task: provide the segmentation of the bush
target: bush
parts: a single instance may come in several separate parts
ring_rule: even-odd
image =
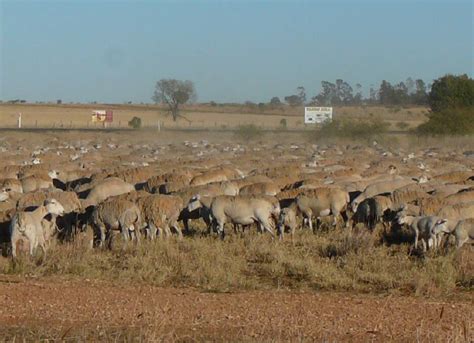
[[[469,108],[444,110],[439,112],[433,112],[429,114],[429,121],[417,127],[416,132],[420,134],[431,135],[449,134],[450,135],[465,135],[474,134],[474,106]]]
[[[137,117],[133,117],[128,123],[128,126],[134,128],[132,129],[137,129],[141,128],[142,122],[141,123],[141,118]]]
[[[252,140],[257,138],[258,137],[262,136],[263,133],[262,129],[253,124],[249,124],[247,125],[241,125],[237,128],[236,133],[237,136],[245,140]]]
[[[409,124],[403,121],[399,122],[396,124],[397,125],[395,126],[401,130],[406,130],[409,126]]]
[[[280,120],[280,127],[284,129],[288,128],[287,127],[287,120],[284,118]]]
[[[370,121],[364,120],[353,120],[349,119],[328,121],[323,124],[321,128],[317,133],[317,137],[333,137],[350,138],[355,139],[359,138],[369,139],[387,132],[389,124],[378,118],[375,118]]]
[[[438,112],[455,108],[472,107],[474,106],[474,79],[469,78],[466,74],[457,76],[451,75],[444,76],[434,81],[429,96],[429,104],[433,112]]]

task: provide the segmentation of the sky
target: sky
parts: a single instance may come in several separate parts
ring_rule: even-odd
[[[447,73],[473,75],[474,53],[473,0],[412,0],[254,1],[247,0],[221,1],[214,0],[174,1],[78,1],[38,1],[0,0],[0,100],[23,99],[30,101],[46,101],[123,103],[127,101],[150,103],[156,81],[165,78],[193,80],[200,102],[267,102],[274,96],[282,97],[296,93],[297,86],[304,86],[309,98],[319,93],[322,80],[333,81],[341,77],[353,85],[361,83],[366,93],[371,85],[377,87],[383,79],[397,83],[409,77],[424,79],[427,83]]]

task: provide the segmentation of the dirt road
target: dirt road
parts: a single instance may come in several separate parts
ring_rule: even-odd
[[[0,335],[6,339],[39,337],[97,339],[108,340],[119,337],[144,341],[165,341],[176,340],[183,341],[222,340],[257,341],[279,340],[370,341],[470,341],[474,340],[473,329],[474,315],[472,294],[445,301],[422,298],[394,296],[356,295],[339,293],[278,291],[252,291],[223,294],[205,293],[191,289],[159,288],[144,286],[121,286],[91,281],[35,280],[23,280],[0,277]]]

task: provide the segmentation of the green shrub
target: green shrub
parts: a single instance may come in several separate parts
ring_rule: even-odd
[[[374,118],[369,121],[365,120],[355,120],[349,119],[328,121],[324,123],[316,135],[323,138],[332,137],[336,137],[356,139],[369,139],[387,132],[389,124],[378,118]]]
[[[141,118],[135,116],[128,122],[128,126],[134,128],[132,129],[137,129],[141,128],[142,124]]]
[[[417,127],[416,132],[420,134],[431,135],[439,135],[443,134],[454,135],[470,135],[474,134],[474,107],[468,107],[470,108],[454,109],[445,110],[428,114],[429,118],[429,121]]]
[[[237,136],[245,140],[252,140],[262,136],[263,132],[263,130],[257,126],[253,124],[250,124],[246,125],[241,125],[237,128],[236,133]]]
[[[442,111],[457,108],[470,107],[474,107],[474,79],[469,78],[466,74],[457,76],[453,75],[446,75],[434,81],[429,96],[429,104],[433,112]]]
[[[396,124],[397,125],[395,126],[401,130],[406,130],[409,126],[409,124],[403,121],[399,122]]]

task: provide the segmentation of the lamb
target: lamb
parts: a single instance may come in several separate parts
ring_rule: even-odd
[[[103,246],[107,236],[110,237],[111,231],[114,230],[120,230],[125,241],[129,240],[131,235],[135,236],[137,243],[139,240],[139,231],[141,227],[141,214],[139,208],[133,203],[129,201],[120,199],[114,199],[102,203],[96,207],[92,213],[91,220],[95,233],[100,239],[99,245]]]
[[[181,211],[184,206],[181,198],[177,196],[167,195],[149,195],[151,196],[139,198],[137,202],[142,214],[143,222],[147,224],[147,233],[149,238],[153,240],[156,236],[157,231],[162,238],[163,232],[168,236],[171,234],[170,228],[174,228],[177,232],[180,238],[182,237],[182,232],[177,222]]]
[[[427,248],[433,245],[434,249],[438,247],[440,241],[437,236],[438,236],[434,230],[435,226],[441,227],[442,226],[446,226],[446,219],[442,219],[436,216],[415,216],[409,215],[403,210],[397,214],[397,220],[400,225],[406,224],[414,231],[415,235],[415,239],[414,244],[416,250],[418,247],[418,240],[421,239],[423,244],[423,251],[426,252]]]
[[[16,213],[10,225],[10,233],[12,248],[12,257],[17,258],[16,250],[18,241],[24,238],[28,239],[30,246],[30,254],[32,257],[38,245],[42,248],[44,254],[46,254],[46,242],[42,222],[43,218],[49,214],[56,215],[62,215],[64,211],[63,206],[55,199],[45,200],[42,206],[40,206],[32,212],[24,212],[20,211]]]
[[[460,249],[466,242],[474,240],[474,218],[464,219],[459,221],[455,226],[454,230],[450,230],[448,226],[444,225],[436,225],[433,230],[437,234],[452,234],[455,238],[455,243],[457,248]]]
[[[281,211],[278,221],[277,227],[280,239],[282,241],[284,237],[284,233],[286,229],[290,232],[292,239],[294,238],[294,234],[297,226],[297,220],[295,211],[291,208],[283,208]]]

